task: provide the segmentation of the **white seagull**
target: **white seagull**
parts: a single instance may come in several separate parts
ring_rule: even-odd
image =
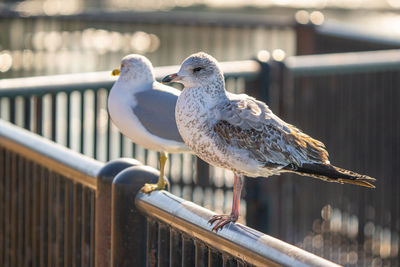
[[[205,161],[212,165],[233,171],[235,175],[232,211],[230,215],[215,215],[209,220],[211,224],[216,223],[212,230],[218,231],[230,222],[236,222],[239,216],[239,203],[242,186],[242,175],[253,177],[277,175],[286,172],[290,172],[321,179],[328,182],[349,183],[369,187],[375,187],[370,183],[376,180],[370,177],[336,167],[329,163],[328,154],[323,143],[312,138],[295,127],[285,122],[271,112],[268,106],[264,103],[244,94],[239,95],[230,93],[225,90],[224,77],[217,60],[205,53],[201,52],[189,57],[183,62],[178,73],[169,75],[163,79],[163,83],[178,82],[184,84],[184,89],[178,99],[175,113],[178,129],[184,141],[195,154]]]
[[[188,148],[183,141],[177,129],[175,117],[175,107],[180,91],[176,89],[162,84],[155,81],[152,64],[146,57],[135,54],[131,54],[126,56],[122,59],[120,69],[113,70],[112,75],[119,75],[119,77],[111,89],[108,99],[108,108],[111,119],[121,132],[135,143],[149,149],[160,152],[160,175],[157,184],[145,184],[141,191],[148,193],[165,188],[164,174],[165,164],[168,158],[168,153],[178,153],[189,152]]]

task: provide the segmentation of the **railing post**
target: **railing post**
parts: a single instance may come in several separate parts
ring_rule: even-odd
[[[134,166],[126,169],[117,175],[113,182],[112,189],[112,221],[111,254],[111,266],[115,267],[132,266],[146,266],[146,219],[135,206],[135,200],[136,194],[145,183],[156,183],[159,175],[159,171],[148,166]]]
[[[95,267],[108,267],[111,263],[110,259],[111,255],[111,200],[112,182],[117,174],[129,167],[141,165],[141,163],[134,159],[123,158],[108,162],[100,171],[97,177],[96,203],[95,234]]]
[[[297,23],[295,28],[296,34],[296,55],[309,55],[317,53],[316,49],[316,45],[315,36],[316,38],[315,30],[315,26],[311,24],[306,24],[306,25],[298,23]]]

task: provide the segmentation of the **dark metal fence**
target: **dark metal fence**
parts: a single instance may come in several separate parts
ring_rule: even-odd
[[[95,218],[96,176],[103,164],[68,150],[62,146],[53,144],[49,146],[47,141],[8,123],[0,120],[0,266],[94,266],[95,240],[94,230]]]
[[[138,192],[145,182],[156,182],[159,172],[148,166],[140,166],[139,162],[128,160],[117,160],[104,164],[79,154],[11,124],[0,120],[0,266],[6,266],[124,266],[204,266],[263,266],[267,265],[326,266],[338,266],[332,263],[293,246],[244,226],[238,224],[223,230],[218,234],[211,232],[206,220],[214,213],[189,202],[179,198],[165,191],[144,195]]]
[[[292,175],[285,175],[260,185],[260,189],[268,194],[270,226],[268,233],[341,264],[353,266],[399,265],[400,207],[398,169],[400,158],[400,124],[398,119],[400,95],[400,50],[389,51],[349,53],[325,55],[289,57],[283,65],[278,65],[276,71],[281,73],[281,88],[271,99],[271,105],[287,121],[296,125],[312,136],[324,142],[330,154],[331,162],[336,165],[372,176],[377,178],[376,189],[370,190],[353,186],[346,186],[326,183]]]

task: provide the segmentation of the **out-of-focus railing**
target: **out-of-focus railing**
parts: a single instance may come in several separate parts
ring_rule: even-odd
[[[270,229],[268,233],[343,265],[389,265],[394,266],[399,265],[400,199],[397,192],[400,188],[397,169],[400,158],[400,130],[398,121],[400,94],[400,50],[381,51],[302,56],[289,57],[281,64],[275,64],[273,72],[281,73],[278,80],[280,90],[271,90],[271,106],[287,121],[297,126],[313,137],[324,142],[329,152],[332,164],[377,178],[376,189],[372,190],[354,186],[347,186],[325,183],[292,175],[285,175],[277,179],[271,178],[270,182],[260,183],[258,189],[265,194],[269,195],[280,192],[269,198]]]
[[[158,161],[158,156],[156,152],[147,150],[134,144],[128,139],[120,134],[118,130],[109,120],[107,108],[107,99],[108,93],[115,80],[109,72],[87,73],[0,80],[0,118],[4,119],[81,153],[104,162],[121,157],[135,158],[145,164],[157,167]],[[230,210],[231,201],[224,201],[225,198],[230,199],[232,181],[230,172],[220,169],[213,168],[209,170],[208,165],[196,160],[192,155],[170,155],[167,172],[171,182],[171,192],[186,199],[192,200],[209,208],[224,212]],[[261,64],[253,60],[224,62],[221,65],[226,74],[226,85],[229,90],[238,93],[244,93],[247,82],[256,81],[260,76]],[[156,78],[161,79],[166,75],[177,71],[180,66],[155,67]],[[245,214],[245,209],[241,212]],[[211,175],[214,179],[210,180]]]
[[[87,157],[72,152],[60,145],[52,144],[44,139],[1,120],[0,121],[0,261],[1,266],[94,266],[95,240],[94,230],[95,218],[96,176],[103,164]]]
[[[36,15],[14,12],[0,14],[0,40],[2,40],[0,54],[0,78],[7,78],[27,76],[48,75],[108,70],[118,66],[122,57],[130,53],[137,53],[145,55],[157,66],[179,64],[190,54],[200,51],[204,51],[213,55],[221,61],[243,60],[249,59],[262,49],[272,51],[279,48],[289,55],[295,55],[294,19],[275,16],[228,14],[219,13],[171,11],[167,12],[109,12],[96,10],[96,12],[85,12],[73,15]]]

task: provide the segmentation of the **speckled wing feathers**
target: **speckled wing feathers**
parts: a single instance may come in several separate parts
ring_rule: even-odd
[[[243,148],[249,151],[253,157],[267,168],[282,168],[290,164],[295,164],[300,166],[305,162],[328,163],[328,155],[323,143],[311,138],[293,126],[284,122],[272,113],[272,111],[264,103],[246,95],[238,95],[228,94],[231,101],[223,103],[217,107],[219,120],[214,126],[214,130],[226,144]]]

